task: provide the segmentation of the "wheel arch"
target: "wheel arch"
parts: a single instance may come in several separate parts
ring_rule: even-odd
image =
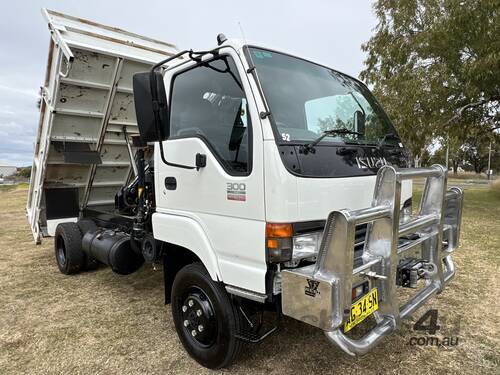
[[[165,292],[165,304],[169,304],[171,302],[172,288],[175,277],[180,270],[187,265],[198,262],[203,263],[195,253],[188,249],[171,243],[166,243],[162,243],[163,263],[164,282]]]
[[[214,281],[222,281],[221,273],[219,269],[217,256],[205,232],[200,224],[192,218],[184,216],[160,213],[155,213],[152,218],[153,228],[153,235],[155,239],[162,241],[164,257],[165,289],[166,303],[170,303],[170,291],[172,283],[176,273],[185,265],[198,261],[202,263]]]

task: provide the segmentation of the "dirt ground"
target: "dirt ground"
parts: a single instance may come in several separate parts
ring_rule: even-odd
[[[108,267],[74,276],[61,275],[55,263],[51,239],[45,239],[41,246],[34,246],[24,213],[27,191],[24,187],[10,190],[0,190],[0,374],[40,373],[45,374],[203,374],[212,372],[201,367],[186,354],[176,336],[169,306],[163,306],[162,272],[146,267],[131,276],[115,276]],[[372,352],[361,358],[351,358],[330,344],[319,330],[290,319],[284,319],[283,328],[260,345],[246,347],[239,361],[223,373],[248,374],[308,373],[321,374],[447,374],[452,373],[475,374],[500,374],[500,253],[500,192],[471,188],[466,191],[466,204],[463,222],[462,245],[455,257],[458,274],[444,293],[419,310],[413,318],[404,322],[401,330],[388,338]],[[411,346],[411,337],[429,337],[424,331],[414,331],[412,324],[430,308],[438,310],[440,328],[436,335],[439,339],[458,338],[458,346]]]

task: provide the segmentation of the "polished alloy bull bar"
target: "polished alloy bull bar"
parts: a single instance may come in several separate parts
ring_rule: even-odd
[[[316,265],[282,271],[282,305],[284,314],[323,329],[328,339],[350,355],[362,355],[369,351],[384,337],[397,329],[401,319],[409,316],[433,295],[442,291],[444,287],[454,276],[455,270],[451,254],[458,246],[463,198],[463,191],[453,186],[447,191],[447,171],[442,165],[435,165],[430,168],[402,169],[386,166],[378,171],[372,207],[363,209],[334,211],[330,213],[325,227]],[[352,289],[355,281],[369,279],[371,288],[377,287],[379,294],[379,309],[375,312],[376,326],[360,339],[354,339],[343,333],[343,325],[349,318],[352,301]],[[427,260],[433,271],[424,275],[425,287],[401,306],[398,300],[396,281],[398,261],[406,252],[421,247],[422,257]],[[406,222],[400,224],[401,194],[402,181],[425,178],[426,180],[418,213]],[[367,234],[362,257],[363,263],[353,268],[355,226],[368,223]],[[416,233],[412,240],[401,241],[401,237]]]

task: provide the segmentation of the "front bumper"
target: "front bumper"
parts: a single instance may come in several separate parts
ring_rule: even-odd
[[[432,296],[442,290],[455,274],[455,269],[451,255],[458,245],[463,201],[463,191],[455,186],[447,190],[447,170],[439,164],[430,168],[410,169],[397,169],[391,166],[382,167],[378,173],[372,206],[364,209],[334,211],[330,213],[325,227],[316,265],[282,271],[282,308],[284,314],[324,330],[328,339],[350,355],[362,355],[369,351],[385,336],[395,331],[400,325],[401,319],[409,316]],[[370,282],[370,287],[377,287],[379,291],[379,309],[373,314],[378,324],[360,339],[354,339],[343,332],[343,326],[349,317],[352,301],[352,287],[367,278]],[[397,270],[399,259],[418,248],[421,254],[435,270],[424,275],[425,287],[400,306],[396,289]],[[400,224],[401,190],[402,180],[426,178],[420,206],[417,215],[410,221]],[[366,222],[368,226],[361,264],[354,267],[354,238],[355,226]],[[412,240],[401,241],[401,237],[411,235]]]

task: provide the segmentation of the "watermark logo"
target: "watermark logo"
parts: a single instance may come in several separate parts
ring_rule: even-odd
[[[432,309],[426,312],[413,326],[414,331],[423,334],[410,337],[408,345],[413,346],[425,346],[448,347],[453,347],[458,346],[459,342],[460,319],[455,323],[451,331],[446,333],[451,333],[451,335],[442,335],[441,325],[438,324],[438,310]]]
[[[319,285],[319,281],[316,281],[311,279],[307,279],[307,281],[308,285],[305,288],[305,295],[312,297],[316,297],[317,294],[321,294],[320,293],[318,290]]]

